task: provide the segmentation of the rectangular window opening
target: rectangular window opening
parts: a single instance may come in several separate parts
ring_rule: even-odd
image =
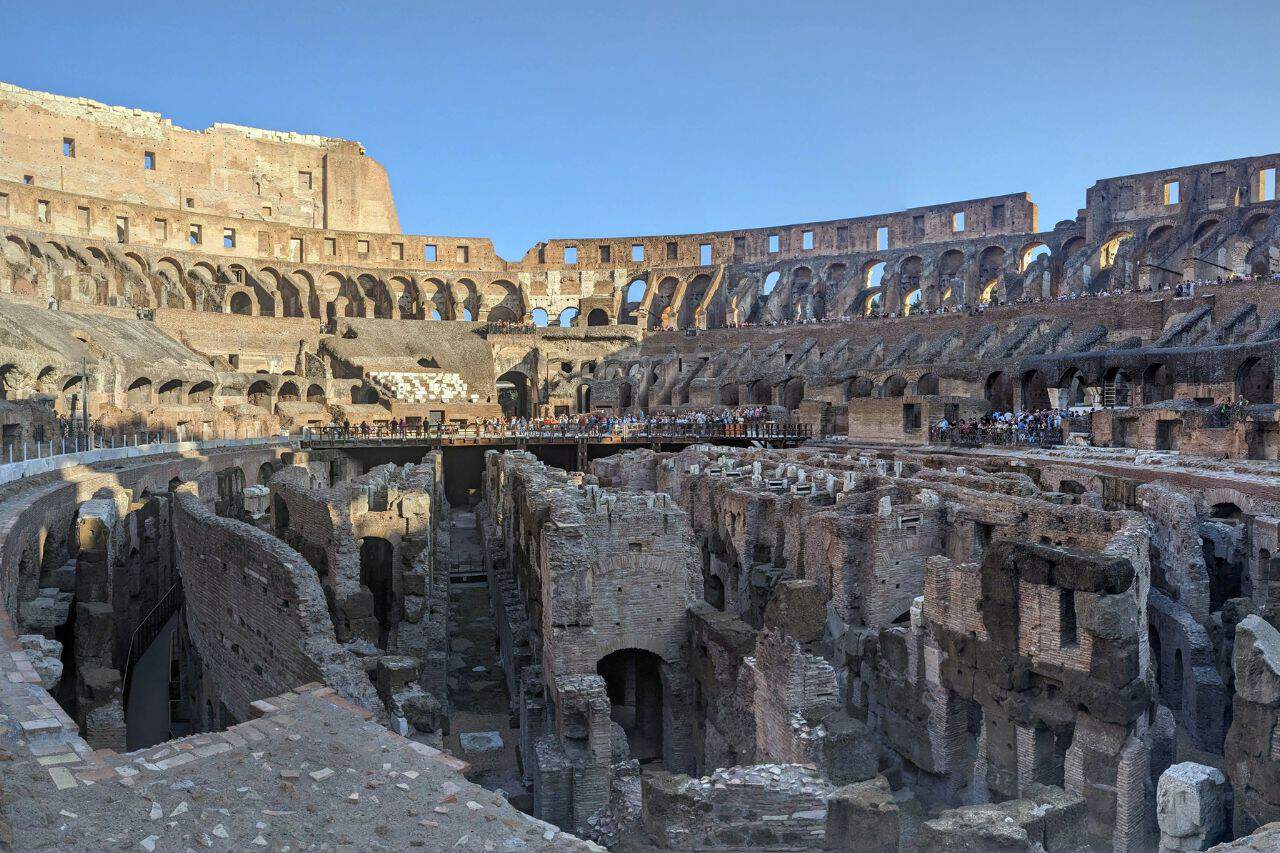
[[[0,193],[0,216],[9,216],[9,197],[7,193]]]
[[[326,237],[324,240],[324,251],[326,256],[331,257],[336,256],[336,238]]]
[[[152,171],[156,170],[156,155],[152,152],[148,151],[144,153],[144,169],[147,170]]]
[[[631,248],[631,257],[633,262],[641,262],[645,259],[644,246],[641,244],[634,244]]]
[[[62,152],[64,157],[73,158],[76,156],[75,140],[68,137],[63,139],[62,144]]]
[[[298,188],[302,190],[310,190],[313,188],[312,175],[311,171],[298,171]]]
[[[1276,200],[1277,196],[1276,175],[1276,167],[1272,167],[1259,170],[1257,182],[1257,201],[1271,201]]]
[[[368,255],[370,251],[370,244],[368,240],[357,240],[357,254],[363,257]]]
[[[842,248],[847,247],[849,240],[849,226],[837,226],[836,233],[836,243],[837,247]]]
[[[50,202],[46,200],[38,200],[37,205],[37,218],[40,223],[48,223],[50,220]]]
[[[427,244],[424,248],[424,260],[427,262],[436,262],[438,254],[437,246],[433,244]]]
[[[77,209],[77,217],[79,226],[82,232],[88,232],[90,228],[90,208],[86,206],[79,206]]]
[[[576,265],[578,261],[578,251],[577,247],[564,247],[564,263],[570,265]]]
[[[963,232],[965,229],[965,213],[962,211],[952,213],[952,229],[953,233]]]
[[[713,260],[712,245],[709,243],[704,243],[699,245],[699,263],[703,266],[708,266],[712,264]]]
[[[231,228],[225,228],[223,231],[223,248],[228,249],[234,249],[236,246],[236,239],[235,230]]]
[[[1166,180],[1163,185],[1163,203],[1166,205],[1176,205],[1180,203],[1180,181],[1176,180]]]
[[[992,227],[999,228],[1004,226],[1005,222],[1005,204],[996,204],[992,206],[991,213],[992,213],[991,220]]]
[[[599,258],[601,263],[611,263],[611,245],[599,245]]]
[[[677,243],[673,241],[666,242],[666,259],[669,261],[676,261],[678,258],[678,247]]]
[[[194,207],[194,197],[185,197],[185,207],[189,209]]]
[[[404,259],[404,244],[401,242],[392,242],[392,251],[393,259],[403,261]]]
[[[461,263],[469,263],[469,246],[458,246],[456,249],[456,262]]]
[[[157,218],[153,220],[153,235],[156,240],[163,241],[167,239],[167,220],[162,218]]]
[[[1060,646],[1065,647],[1076,645],[1078,641],[1078,635],[1075,602],[1073,590],[1059,590],[1059,624]]]
[[[917,237],[925,235],[925,219],[923,215],[914,215],[912,218],[912,234]]]
[[[202,241],[202,226],[197,224],[193,224],[189,226],[188,235],[188,242],[192,245],[200,245]]]
[[[876,229],[875,240],[875,246],[876,250],[887,250],[889,247],[889,230],[888,226],[881,226]]]
[[[24,185],[32,185],[34,181],[33,175],[28,174],[24,174],[23,179]]]
[[[272,215],[272,207],[269,205],[263,205],[261,211],[262,217],[265,219],[269,219]]]
[[[127,217],[119,216],[116,219],[116,234],[117,242],[122,243],[127,243],[129,238],[129,221]]]
[[[733,253],[735,258],[740,258],[744,256],[746,251],[746,238],[742,236],[735,236],[733,239]]]
[[[780,237],[776,234],[770,234],[768,237],[768,253],[773,254],[780,252]]]
[[[802,248],[805,250],[812,250],[814,247],[814,232],[811,230],[802,231]]]
[[[290,238],[289,245],[289,257],[291,261],[300,262],[303,257],[303,240],[300,238]]]

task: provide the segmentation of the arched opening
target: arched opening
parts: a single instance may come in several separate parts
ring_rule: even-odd
[[[618,403],[620,412],[624,412],[631,408],[633,404],[633,391],[630,383],[621,383],[618,389]]]
[[[619,323],[633,325],[639,323],[636,313],[644,299],[647,285],[644,279],[635,279],[628,286],[624,295],[624,302]]]
[[[1169,704],[1170,709],[1176,713],[1181,711],[1183,703],[1184,677],[1183,669],[1184,665],[1181,648],[1175,649],[1169,688],[1165,697]]]
[[[272,503],[274,527],[276,531],[282,531],[287,530],[290,526],[290,518],[288,505],[279,493],[272,494]]]
[[[241,291],[232,294],[229,305],[232,314],[243,315],[252,315],[253,311],[252,301],[246,292]]]
[[[496,384],[498,392],[498,401],[505,418],[526,417],[531,417],[530,399],[528,378],[524,373],[517,371],[508,371],[499,377]]]
[[[725,610],[725,588],[723,580],[716,575],[711,574],[704,576],[704,599],[712,606],[719,610]]]
[[[213,392],[214,387],[211,381],[202,381],[193,385],[189,391],[187,397],[189,403],[207,404],[212,402]]]
[[[1012,391],[1011,384],[1003,372],[998,371],[989,375],[984,384],[984,398],[996,411],[1003,412],[1011,411],[1013,407]]]
[[[158,389],[158,399],[161,404],[173,405],[181,402],[183,382],[175,378],[162,383]]]
[[[285,382],[279,388],[277,399],[278,402],[298,402],[300,399],[300,391],[297,385],[293,382]]]
[[[318,403],[323,404],[326,400],[325,393],[323,387],[317,384],[310,384],[307,390],[307,402],[312,403]]]
[[[360,541],[360,559],[361,583],[370,591],[373,601],[374,614],[379,626],[378,647],[386,650],[391,626],[390,619],[394,604],[394,592],[392,580],[394,551],[390,541],[380,537],[366,537]]]
[[[880,287],[886,267],[885,261],[871,261],[864,267],[863,282],[863,289],[870,288]]]
[[[152,388],[152,381],[148,378],[143,377],[137,379],[128,386],[126,393],[126,399],[129,406],[133,407],[147,405],[151,404]]]
[[[1037,242],[1029,244],[1022,250],[1019,263],[1019,271],[1025,273],[1041,258],[1047,258],[1051,257],[1051,251],[1047,245],[1041,242]]]
[[[632,756],[642,763],[661,761],[663,752],[663,708],[662,659],[651,652],[635,649],[624,649],[606,656],[597,663],[597,673],[604,679],[611,708],[611,717],[626,733]]]
[[[881,388],[881,397],[900,397],[905,394],[907,382],[905,378],[899,374],[892,374],[884,379]]]
[[[1132,233],[1125,231],[1121,231],[1110,237],[1100,248],[1098,265],[1100,270],[1107,270],[1114,264],[1122,243],[1132,238]]]
[[[773,271],[768,274],[765,279],[762,288],[762,294],[767,297],[772,294],[778,283],[781,277],[779,271]]]
[[[266,380],[254,382],[249,388],[247,394],[247,398],[250,404],[270,410],[272,402],[272,390],[270,384]]]
[[[534,326],[545,328],[548,324],[548,315],[545,309],[539,308],[535,308],[531,313],[531,321]]]
[[[1065,372],[1059,382],[1058,386],[1061,390],[1063,397],[1063,405],[1068,408],[1075,407],[1081,407],[1085,405],[1085,382],[1077,369],[1072,367]]]
[[[1021,385],[1021,392],[1022,410],[1027,411],[1037,411],[1051,408],[1048,391],[1047,381],[1043,373],[1038,370],[1031,370],[1023,374]]]
[[[805,393],[805,383],[803,379],[799,377],[794,377],[786,382],[783,394],[783,403],[788,410],[795,411],[799,408]]]
[[[718,394],[718,401],[720,405],[729,406],[735,406],[739,405],[739,386],[735,383],[720,386]]]
[[[1104,377],[1102,406],[1107,407],[1126,407],[1132,404],[1132,382],[1128,373],[1121,368],[1116,367],[1109,370]]]
[[[903,307],[903,312],[904,316],[909,316],[919,310],[922,297],[921,290],[917,288],[908,293],[904,298]]]
[[[917,395],[937,395],[939,392],[939,381],[937,375],[933,373],[925,373],[916,380],[916,391]]]
[[[1174,396],[1173,380],[1169,370],[1162,362],[1148,366],[1143,375],[1143,402],[1148,404],[1166,400],[1172,400]]]
[[[587,325],[590,327],[605,326],[609,324],[609,317],[607,312],[601,308],[595,308],[588,312],[587,319]]]
[[[1243,362],[1237,372],[1236,383],[1237,396],[1253,404],[1269,404],[1273,402],[1274,384],[1274,371],[1258,357],[1250,357]]]
[[[579,314],[579,310],[574,307],[570,307],[563,310],[559,315],[557,323],[561,327],[570,327]]]

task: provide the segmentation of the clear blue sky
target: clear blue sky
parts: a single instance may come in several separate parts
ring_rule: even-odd
[[[493,237],[501,254],[514,260],[538,239],[682,232],[780,224],[890,211],[915,205],[1026,190],[1039,203],[1041,229],[1074,215],[1095,178],[1280,150],[1276,33],[1280,31],[1280,4],[1273,0],[1130,2],[960,2],[706,3],[271,3],[10,3],[0,78],[28,87],[160,111],[187,128],[223,121],[358,139],[387,167],[405,231]]]

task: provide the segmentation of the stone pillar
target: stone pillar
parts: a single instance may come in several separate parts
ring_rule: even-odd
[[[899,850],[900,814],[885,776],[878,776],[873,779],[839,788],[827,800],[826,830],[824,850],[855,850],[867,853],[895,853]]]

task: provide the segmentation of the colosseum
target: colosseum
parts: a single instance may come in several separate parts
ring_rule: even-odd
[[[1280,850],[1280,249],[1275,153],[1098,179],[1074,218],[1044,228],[1028,193],[1001,195],[828,221],[695,234],[550,239],[507,261],[488,238],[403,234],[386,171],[355,141],[225,124],[187,131],[157,113],[1,85],[0,94],[0,850],[830,850],[923,852]]]

